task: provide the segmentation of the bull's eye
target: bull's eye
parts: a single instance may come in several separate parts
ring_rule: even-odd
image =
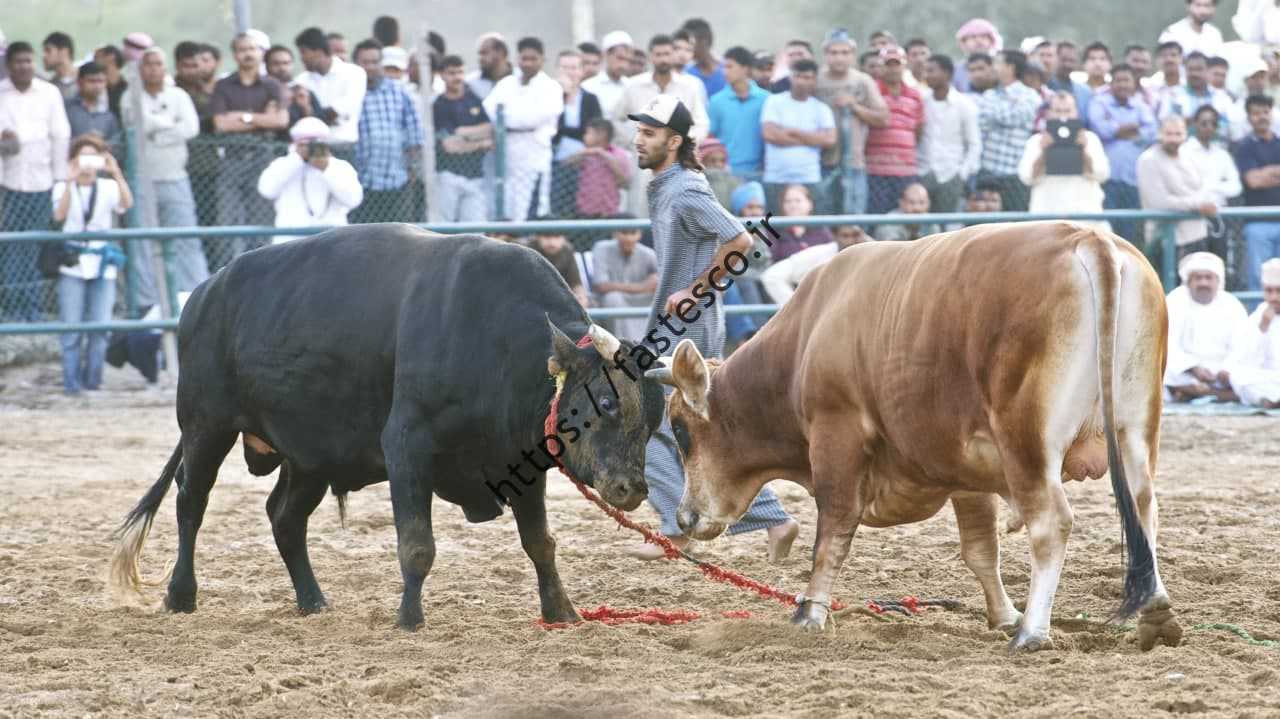
[[[599,402],[600,407],[605,413],[614,414],[616,407],[616,403],[610,397],[602,397]]]
[[[677,421],[672,423],[672,431],[675,439],[682,453],[688,457],[690,450],[690,438],[686,427],[682,421]]]

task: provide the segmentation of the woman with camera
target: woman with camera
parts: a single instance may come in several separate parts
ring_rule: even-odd
[[[288,155],[276,159],[262,171],[258,181],[258,193],[275,203],[275,227],[310,227],[348,225],[348,212],[363,202],[363,192],[356,171],[350,163],[333,156],[328,145],[329,127],[319,118],[307,117],[299,120],[289,131],[293,144]],[[295,239],[298,235],[277,235],[272,243],[280,243]]]
[[[52,190],[53,219],[63,232],[70,234],[111,229],[113,215],[123,214],[133,203],[133,197],[118,165],[102,139],[95,134],[81,135],[72,142],[69,153],[68,180],[56,182]],[[111,318],[118,270],[124,263],[124,254],[116,244],[104,241],[68,239],[61,245],[57,259],[57,294],[60,320],[65,323],[80,322],[105,322]],[[101,382],[107,339],[106,332],[68,332],[61,335],[64,392],[77,396],[81,390],[97,390]],[[98,177],[104,170],[110,177]]]

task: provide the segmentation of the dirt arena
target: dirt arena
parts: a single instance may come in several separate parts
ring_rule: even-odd
[[[1139,653],[1129,633],[1099,623],[1118,602],[1121,568],[1118,522],[1105,480],[1068,486],[1077,519],[1054,612],[1055,650],[1010,659],[1002,635],[986,630],[979,585],[959,559],[957,533],[949,508],[921,525],[860,532],[836,590],[845,600],[908,595],[956,598],[965,608],[886,623],[852,615],[821,636],[793,631],[782,607],[704,580],[686,563],[640,564],[620,552],[635,540],[557,480],[548,506],[565,585],[578,607],[677,608],[701,611],[705,619],[684,626],[588,625],[551,633],[533,625],[538,611],[534,571],[521,550],[511,517],[471,526],[451,504],[434,504],[438,554],[424,598],[428,626],[414,635],[394,629],[400,584],[387,485],[352,494],[345,530],[329,498],[311,520],[310,555],[333,610],[311,618],[296,615],[292,588],[274,545],[264,508],[273,480],[251,478],[234,449],[212,494],[198,546],[199,612],[190,616],[114,607],[104,591],[110,532],[158,474],[177,439],[172,390],[145,391],[134,375],[108,370],[107,390],[84,401],[61,397],[55,365],[0,373],[0,717],[57,716],[524,716],[877,716],[1144,716],[1183,713],[1238,717],[1280,716],[1280,648],[1255,647],[1226,632],[1191,628],[1197,623],[1232,622],[1261,639],[1280,639],[1280,587],[1275,578],[1280,543],[1280,423],[1262,418],[1166,418],[1159,472],[1162,573],[1187,634],[1183,646]],[[762,537],[749,535],[696,546],[696,553],[792,591],[804,588],[815,512],[810,498],[793,485],[781,485],[781,498],[805,525],[792,557],[779,567],[766,564]],[[145,574],[157,579],[176,552],[171,491],[143,558]],[[1003,576],[1020,607],[1029,581],[1026,532],[1006,537]],[[720,612],[744,609],[754,618],[726,619]]]

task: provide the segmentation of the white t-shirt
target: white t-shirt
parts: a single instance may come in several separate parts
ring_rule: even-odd
[[[92,212],[86,217],[92,193],[90,187],[72,183],[68,210],[62,229],[64,233],[71,234],[87,231],[99,231],[112,229],[113,215],[124,214],[120,206],[120,188],[114,180],[99,178],[94,181],[96,185],[96,198],[93,202]],[[60,267],[60,274],[83,279],[97,279],[103,256],[100,252],[90,252],[80,253],[78,265]],[[67,184],[64,180],[54,183],[51,193],[53,207],[57,207]],[[102,278],[112,280],[116,278],[117,269],[113,264],[102,269]],[[99,250],[107,245],[106,241],[94,240],[84,243],[89,250]]]

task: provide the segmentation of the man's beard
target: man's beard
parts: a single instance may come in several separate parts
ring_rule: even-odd
[[[657,75],[662,75],[671,72],[673,65],[669,64],[654,64],[653,68],[654,68],[653,72]]]

